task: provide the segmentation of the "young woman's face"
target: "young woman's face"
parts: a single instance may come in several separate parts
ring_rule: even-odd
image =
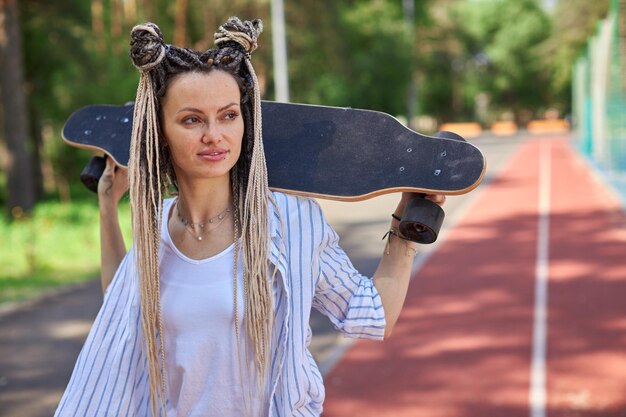
[[[220,70],[215,70],[208,73],[193,72],[181,74],[172,80],[162,101],[162,122],[163,132],[170,152],[173,165],[178,179],[200,179],[226,177],[239,158],[244,130],[244,124],[240,103],[240,93],[238,85],[232,75]]]

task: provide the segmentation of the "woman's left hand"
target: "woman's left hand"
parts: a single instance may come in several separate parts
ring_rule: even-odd
[[[396,207],[395,214],[400,217],[401,217],[408,202],[414,198],[418,198],[420,194],[409,192],[403,192],[402,196],[397,208]],[[446,200],[446,196],[442,194],[427,194],[424,198],[428,200],[432,201],[440,206],[443,206]]]

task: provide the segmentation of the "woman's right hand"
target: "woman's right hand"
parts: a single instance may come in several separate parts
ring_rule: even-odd
[[[118,218],[118,214],[117,205],[123,196],[129,188],[129,180],[128,169],[119,167],[116,170],[116,165],[111,157],[107,157],[105,169],[98,183],[98,191],[100,218],[101,267],[101,281],[103,292],[104,292],[112,280],[117,269],[126,254],[125,244]]]
[[[112,158],[108,157],[106,159],[106,167],[98,183],[98,195],[100,206],[105,206],[110,208],[117,207],[117,205],[123,196],[129,189],[129,177],[127,168],[117,167]]]

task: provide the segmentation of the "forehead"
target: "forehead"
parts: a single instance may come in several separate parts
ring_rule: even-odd
[[[164,107],[168,108],[193,105],[199,108],[216,106],[219,107],[233,102],[240,103],[240,94],[239,87],[233,76],[226,72],[218,70],[214,70],[210,72],[193,72],[183,73],[175,77],[168,86],[164,99]]]

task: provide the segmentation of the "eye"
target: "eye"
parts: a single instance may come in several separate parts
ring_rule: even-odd
[[[236,111],[229,111],[224,115],[224,119],[228,120],[232,120],[236,119],[239,115]]]
[[[192,124],[201,122],[201,120],[196,116],[192,115],[190,116],[186,116],[186,117],[182,119],[183,124]]]

